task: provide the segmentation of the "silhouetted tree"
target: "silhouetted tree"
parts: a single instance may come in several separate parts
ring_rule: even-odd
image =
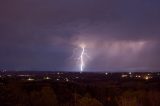
[[[32,91],[30,95],[31,103],[32,106],[57,106],[57,101],[56,96],[53,90],[54,89],[52,89],[49,87],[43,87],[41,91]]]
[[[78,102],[77,106],[103,106],[103,104],[96,99],[95,98],[91,98],[91,96],[87,93],[85,96],[78,100]]]

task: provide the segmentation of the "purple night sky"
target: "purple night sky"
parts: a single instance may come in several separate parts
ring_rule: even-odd
[[[78,60],[81,50],[80,45],[85,43],[88,56],[86,60],[86,71],[151,71],[155,71],[160,69],[160,0],[1,0],[0,3],[0,68],[23,70],[59,70],[68,71],[79,70],[79,65]]]

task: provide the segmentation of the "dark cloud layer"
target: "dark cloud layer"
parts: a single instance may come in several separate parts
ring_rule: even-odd
[[[33,70],[78,70],[77,58],[81,49],[79,47],[83,42],[86,46],[89,57],[86,61],[87,63],[86,70],[110,70],[114,71],[127,70],[148,70],[150,71],[160,69],[160,49],[159,45],[160,39],[160,1],[156,0],[0,0],[0,5],[0,67],[12,69]]]

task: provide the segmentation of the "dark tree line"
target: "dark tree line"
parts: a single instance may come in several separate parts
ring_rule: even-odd
[[[15,81],[11,81],[7,83],[1,83],[0,88],[0,106],[160,106],[160,100],[159,102],[160,95],[160,91],[157,89],[148,89],[148,87],[144,86],[142,82],[143,87],[138,85],[135,88],[131,87],[122,86],[113,86],[102,83],[97,84],[75,83],[53,82],[31,82]]]

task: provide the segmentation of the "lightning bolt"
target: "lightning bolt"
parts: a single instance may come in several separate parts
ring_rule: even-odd
[[[81,73],[83,71],[84,67],[84,55],[85,47],[83,46],[81,46],[82,50],[80,57],[81,65],[80,63],[80,67]]]

